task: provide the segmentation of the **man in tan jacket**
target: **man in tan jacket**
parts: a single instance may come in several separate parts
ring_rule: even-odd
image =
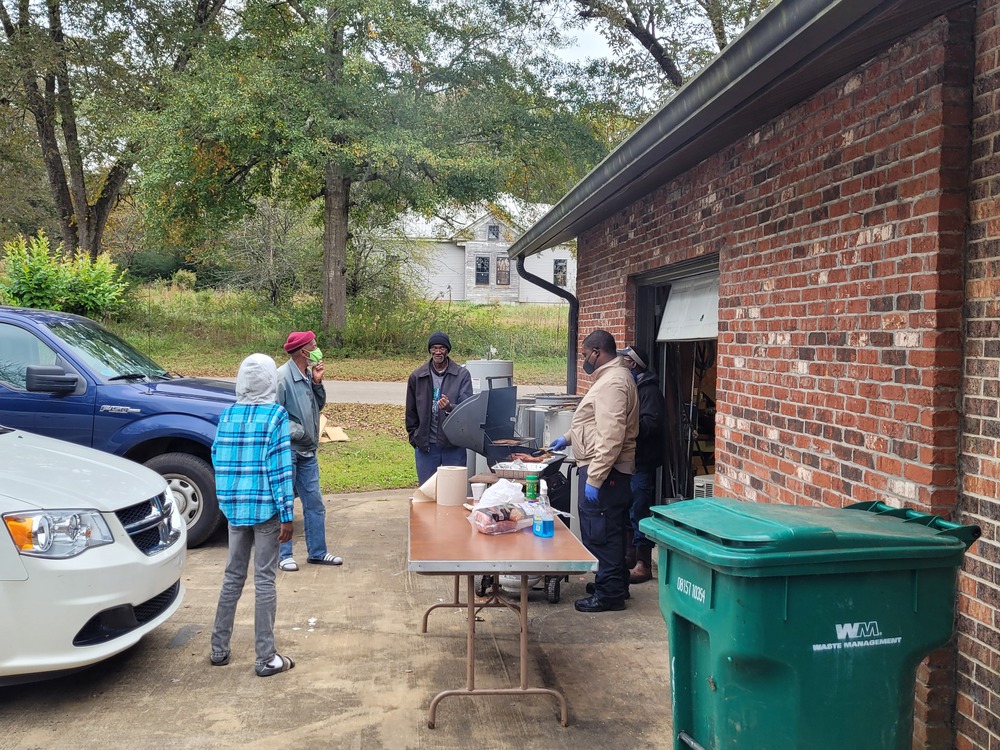
[[[618,355],[614,337],[608,331],[597,329],[584,338],[581,352],[584,373],[593,376],[594,382],[575,411],[569,433],[555,439],[550,447],[556,451],[571,443],[580,471],[579,516],[583,543],[598,560],[598,570],[593,585],[587,585],[590,596],[576,601],[575,608],[582,612],[623,611],[628,595],[629,571],[625,563],[625,545],[631,499],[630,481],[635,465],[635,452],[639,421],[638,397],[635,383]]]

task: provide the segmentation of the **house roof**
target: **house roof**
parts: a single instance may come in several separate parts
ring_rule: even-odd
[[[509,249],[510,257],[533,254],[576,237],[778,115],[949,9],[966,4],[965,0],[780,0],[740,35],[697,76],[692,79],[518,239]]]
[[[448,206],[440,208],[433,216],[426,216],[412,211],[404,214],[391,224],[389,233],[415,240],[465,240],[464,232],[490,218],[494,218],[520,234],[550,210],[552,205],[528,203],[505,194],[493,201],[487,201],[471,206]]]

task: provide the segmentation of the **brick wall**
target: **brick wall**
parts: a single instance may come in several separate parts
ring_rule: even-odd
[[[976,65],[969,225],[966,260],[966,354],[963,393],[964,413],[961,476],[963,521],[981,524],[984,534],[968,555],[960,586],[958,629],[956,749],[1000,748],[1000,707],[997,702],[1000,685],[1000,633],[998,629],[997,587],[1000,582],[1000,546],[996,519],[1000,517],[1000,379],[1000,279],[1000,213],[998,177],[1000,170],[1000,56],[1000,1],[982,0],[978,5]]]
[[[839,506],[874,499],[952,516],[956,506],[962,360],[963,249],[967,204],[972,14],[968,9],[937,21],[581,237],[578,278],[581,336],[598,326],[626,339],[634,334],[634,276],[700,255],[719,252],[721,270],[717,383],[716,494],[756,501]],[[914,747],[951,748],[952,650],[944,649],[920,668]]]

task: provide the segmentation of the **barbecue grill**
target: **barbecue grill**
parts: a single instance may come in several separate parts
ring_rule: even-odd
[[[490,466],[499,461],[504,461],[517,447],[533,447],[533,439],[515,437],[514,423],[517,391],[515,386],[486,389],[457,405],[442,423],[441,428],[447,438],[453,445],[462,447],[484,456]]]
[[[510,460],[511,453],[537,454],[536,439],[515,435],[515,426],[517,399],[517,387],[511,386],[484,390],[459,404],[452,411],[442,422],[441,429],[451,444],[465,448],[485,457],[490,470],[497,463]],[[562,458],[539,465],[539,474],[543,477],[556,470],[562,462]]]

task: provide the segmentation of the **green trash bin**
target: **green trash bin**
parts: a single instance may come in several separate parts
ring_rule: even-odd
[[[916,668],[929,652],[947,642],[953,631],[957,572],[966,550],[980,534],[979,527],[953,524],[938,517],[869,502],[839,509],[749,503],[724,498],[690,500],[652,508],[653,515],[639,524],[644,535],[658,543],[660,608],[667,625],[670,654],[674,749],[680,750],[908,750],[911,746]]]

